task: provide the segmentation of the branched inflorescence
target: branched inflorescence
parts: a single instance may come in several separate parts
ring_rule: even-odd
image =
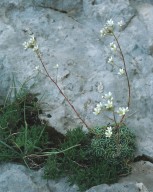
[[[57,82],[57,78],[55,81],[50,75],[43,60],[35,37],[32,35],[29,41],[23,44],[26,49],[32,49],[36,54],[44,70],[45,74],[56,87],[85,126],[90,130],[87,134],[80,128],[69,130],[66,135],[66,140],[60,146],[60,150],[57,151],[54,149],[49,152],[42,152],[41,154],[33,155],[35,157],[48,157],[47,163],[45,169],[45,177],[53,179],[58,178],[61,173],[69,176],[69,180],[72,183],[77,183],[82,191],[92,186],[103,183],[110,183],[115,182],[120,175],[126,175],[130,173],[130,168],[129,163],[134,159],[135,143],[135,136],[124,123],[126,115],[129,111],[130,103],[130,97],[131,95],[129,79],[127,71],[125,59],[117,36],[114,31],[116,26],[111,18],[106,23],[103,29],[100,32],[102,38],[108,35],[114,37],[113,41],[109,43],[111,54],[107,61],[112,67],[116,66],[118,69],[117,74],[120,78],[125,77],[127,81],[128,93],[127,105],[117,107],[113,95],[110,91],[107,93],[103,93],[104,89],[102,82],[98,85],[98,92],[102,94],[102,101],[96,104],[95,108],[93,110],[93,115],[98,115],[102,112],[111,112],[113,117],[108,119],[114,122],[112,123],[108,122],[107,126],[98,126],[93,128],[89,128],[85,121],[81,117],[72,104],[63,92]],[[117,54],[119,54],[119,57],[123,63],[120,67],[116,64],[115,59]],[[121,28],[123,25],[123,21],[119,21],[116,25]],[[40,70],[40,66],[36,66],[35,70]],[[59,65],[57,64],[54,68],[58,70]]]
[[[117,37],[115,34],[114,29],[115,31],[115,25],[113,20],[111,19],[107,21],[104,27],[100,30],[100,34],[102,38],[109,35],[110,36],[114,37],[114,41],[109,44],[110,49],[112,54],[108,59],[107,63],[113,66],[117,66],[119,68],[117,74],[120,76],[125,76],[127,80],[128,90],[128,99],[127,106],[125,107],[118,107],[118,109],[116,109],[116,107],[114,103],[114,99],[111,92],[108,92],[108,94],[101,95],[104,102],[99,102],[94,109],[93,114],[98,115],[103,111],[108,110],[106,111],[111,111],[113,115],[113,119],[112,119],[115,123],[115,127],[118,128],[122,125],[123,121],[125,118],[126,114],[129,110],[130,102],[130,85],[127,71],[124,56],[122,50]],[[118,53],[119,53],[119,55],[123,63],[123,64],[121,67],[115,64],[114,55]],[[105,133],[106,137],[110,137],[112,132],[110,131],[111,129],[111,127],[107,127],[106,131]],[[123,25],[123,21],[121,21],[117,23],[117,24],[120,29]],[[116,114],[121,118],[119,122],[116,121]]]
[[[54,84],[61,94],[65,99],[69,105],[75,113],[77,116],[85,126],[89,129],[90,129],[86,122],[84,121],[76,109],[65,94],[61,89],[57,83],[57,78],[55,81],[49,73],[46,67],[44,62],[43,61],[38,45],[36,39],[34,35],[31,35],[30,39],[29,40],[29,41],[23,43],[23,45],[25,49],[25,50],[30,49],[32,49],[36,54],[41,63],[44,70],[47,76],[50,80],[53,84],[54,82]],[[57,65],[53,67],[57,69],[58,69],[59,65],[57,64]],[[38,67],[37,65],[35,69],[38,69],[40,71],[39,65]]]

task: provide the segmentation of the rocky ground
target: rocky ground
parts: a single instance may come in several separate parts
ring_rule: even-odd
[[[43,170],[35,171],[31,171],[21,165],[11,164],[2,164],[0,167],[0,191],[3,192],[77,192],[78,188],[76,185],[71,186],[66,182],[66,178],[61,179],[56,181],[52,180],[46,180],[42,179],[43,174]],[[146,162],[141,162],[137,164],[134,170],[132,175],[131,175],[125,179],[124,178],[117,184],[116,184],[109,186],[105,184],[93,187],[85,192],[152,192],[153,190],[152,177],[153,170],[153,166]],[[147,185],[148,189],[144,186]],[[145,185],[143,183],[144,181]],[[139,167],[142,166],[141,168]],[[144,176],[145,173],[145,178]]]
[[[132,175],[121,179],[121,183],[112,186],[102,185],[87,191],[120,191],[148,191],[143,185],[135,183],[144,183],[150,192],[153,191],[153,186],[152,182],[153,142],[152,138],[153,132],[152,120],[153,110],[153,14],[153,0],[78,0],[74,1],[70,0],[31,0],[27,1],[21,0],[0,0],[0,73],[1,81],[0,88],[1,92],[0,97],[1,102],[8,91],[13,90],[13,79],[15,80],[17,89],[27,80],[27,87],[32,91],[36,93],[40,93],[44,114],[42,118],[46,118],[51,125],[64,134],[67,129],[77,126],[80,122],[73,112],[53,85],[49,83],[48,79],[43,75],[38,73],[35,68],[40,64],[38,59],[31,50],[25,51],[22,45],[24,41],[27,41],[29,33],[34,33],[36,37],[49,73],[56,79],[59,85],[85,120],[91,126],[100,125],[109,121],[98,116],[94,116],[92,112],[95,104],[101,100],[101,94],[98,93],[97,88],[98,84],[102,82],[105,92],[111,91],[115,99],[119,105],[124,105],[127,97],[126,81],[118,76],[107,63],[110,54],[109,43],[113,40],[109,38],[101,39],[99,32],[107,20],[111,18],[116,22],[123,20],[124,24],[119,39],[126,61],[128,68],[132,90],[130,114],[127,123],[134,131],[137,137],[137,152],[136,156],[139,161],[135,163]],[[76,191],[75,186],[69,187],[63,180],[58,182],[52,181],[40,181],[38,176],[39,172],[30,177],[30,173],[23,166],[13,165],[1,165],[0,183],[0,191],[12,192],[23,191]],[[58,73],[55,67],[59,63]],[[51,114],[51,118],[47,118],[47,114]],[[14,173],[17,177],[11,177]],[[13,186],[19,187],[14,189]],[[145,160],[145,163],[140,160]]]

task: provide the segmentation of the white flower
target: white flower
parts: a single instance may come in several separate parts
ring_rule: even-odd
[[[28,49],[28,45],[29,46],[27,42],[24,42],[23,45],[25,50]]]
[[[106,137],[109,137],[110,138],[112,134],[112,127],[107,127],[106,131],[105,132]]]
[[[57,64],[52,68],[57,69],[59,68],[59,64]]]
[[[129,111],[128,107],[124,108],[125,107],[119,107],[118,111],[117,112],[119,115],[120,116],[126,115],[124,114]]]
[[[115,43],[113,41],[111,44],[110,42],[110,47],[112,51],[116,51],[117,48]]]
[[[124,75],[125,74],[125,70],[122,68],[120,68],[118,74],[120,75]]]
[[[38,45],[35,45],[33,49],[34,52],[38,51],[39,49]]]
[[[35,42],[35,38],[34,35],[31,35],[30,39],[29,40],[30,43],[34,43]]]
[[[101,108],[96,108],[98,107],[94,108],[94,112],[93,113],[94,115],[98,115],[101,111]]]
[[[93,114],[98,115],[101,111],[103,106],[101,102],[99,102],[94,109],[94,110]]]
[[[112,109],[113,107],[113,101],[112,100],[108,100],[106,104],[105,105],[106,109]]]
[[[39,65],[37,66],[35,66],[34,71],[37,71],[43,73],[43,70],[41,70]]]
[[[101,102],[99,102],[96,107],[101,109],[103,106]]]
[[[122,27],[123,25],[123,21],[122,20],[117,23],[118,25],[118,26]]]
[[[108,26],[113,27],[114,25],[114,23],[112,19],[111,19],[106,22],[106,26]]]
[[[107,33],[105,29],[106,28],[104,28],[100,30],[100,33],[101,37],[105,36]]]
[[[31,36],[28,42],[27,42],[29,46],[30,49],[32,47],[30,46],[35,46],[36,44],[36,40],[34,36],[35,35],[31,35]]]
[[[107,93],[109,94],[103,94],[105,95],[101,97],[104,99],[106,99],[112,101],[113,100],[112,93],[110,92]]]
[[[104,97],[106,99],[113,100],[112,93],[110,92],[107,93],[109,94],[105,94]]]
[[[36,65],[35,70],[40,70],[40,68],[41,67],[37,66]]]
[[[112,55],[108,60],[109,65],[110,64],[113,64],[114,63]]]

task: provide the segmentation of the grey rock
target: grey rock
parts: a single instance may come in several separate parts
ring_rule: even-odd
[[[58,181],[59,182],[55,181],[50,181],[52,180],[48,181],[48,186],[51,191],[56,192],[77,192],[79,188],[75,185],[69,186],[69,184],[66,179],[67,178],[64,178]]]
[[[67,182],[66,178],[64,179],[65,178],[56,181],[50,180],[46,180],[42,178],[43,174],[43,170],[35,171],[29,170],[23,166],[22,165],[12,164],[1,164],[0,167],[0,192],[77,192],[78,188],[76,185],[74,185],[70,187],[68,182],[67,184]]]
[[[41,191],[38,189],[42,189],[43,186],[44,188],[44,184],[37,186],[36,183],[33,182],[30,175],[28,175],[28,172],[24,166],[20,165],[5,164],[4,166],[3,163],[0,167],[0,173],[1,171],[0,178],[0,191],[3,192],[32,192]],[[46,186],[44,189],[44,191],[49,192],[49,191]]]
[[[129,183],[117,184],[111,185],[109,186],[105,184],[96,186],[91,188],[92,189],[90,189],[85,192],[149,192],[145,186],[144,187],[143,183],[131,183],[133,182]]]
[[[0,192],[77,192],[79,188],[75,185],[69,186],[69,183],[67,182],[67,178],[63,178],[55,181],[56,180],[49,180],[43,179],[43,169],[38,170],[40,171],[35,171],[27,169],[27,168],[22,165],[21,165],[9,163],[5,164],[1,164],[0,167]],[[151,192],[153,188],[152,182],[151,177],[152,179],[152,165],[148,164],[148,162],[145,166],[144,162],[136,163],[135,169],[133,169],[133,172],[131,176],[127,177],[127,179],[122,179],[119,184],[107,185],[106,184],[95,186],[85,191],[88,192],[141,192]],[[142,182],[143,180],[149,187],[150,191],[149,191]],[[143,174],[145,174],[146,178],[144,178]]]
[[[132,164],[132,173],[129,175],[120,179],[119,183],[132,182],[134,181],[138,183],[142,183],[146,186],[147,186],[148,191],[151,192],[153,191],[153,181],[152,183],[153,179],[152,177],[153,173],[153,164],[151,162],[147,161],[139,161]]]
[[[34,0],[35,7],[36,6],[41,6],[47,8],[53,9],[53,10],[61,12],[77,12],[75,11],[79,12],[82,8],[82,1],[80,0],[70,1],[72,0],[57,0],[59,1],[55,0]]]

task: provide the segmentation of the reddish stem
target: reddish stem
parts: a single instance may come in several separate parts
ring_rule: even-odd
[[[63,92],[56,82],[55,80],[54,82],[54,80],[49,74],[41,57],[39,53],[37,51],[36,53],[46,73],[48,77],[55,85],[58,89],[59,91],[65,99],[76,114],[78,117],[87,128],[90,129],[88,125],[86,123],[82,118],[79,113],[78,113],[73,105],[69,100],[65,94]]]
[[[116,41],[119,48],[120,52],[123,62],[125,73],[127,79],[128,89],[128,100],[127,105],[129,109],[130,103],[131,91],[129,79],[127,71],[125,59],[120,45],[118,40],[115,34],[113,32],[113,35],[115,39],[115,41]]]
[[[128,89],[128,99],[127,103],[128,109],[130,107],[131,95],[131,89],[128,75],[126,65],[125,59],[120,45],[118,40],[115,34],[113,33],[115,32],[112,33],[118,46],[122,59],[124,67],[126,77],[127,81]],[[123,121],[125,117],[125,115],[123,115],[120,121],[118,128],[119,128]]]

